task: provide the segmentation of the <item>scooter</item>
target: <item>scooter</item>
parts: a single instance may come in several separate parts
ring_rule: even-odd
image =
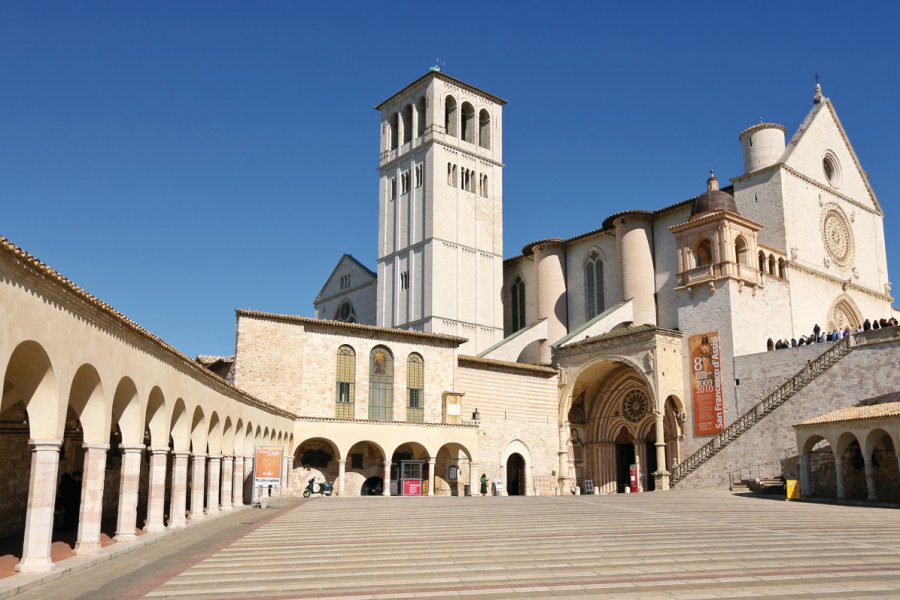
[[[324,496],[331,496],[333,491],[333,483],[324,480],[321,484],[316,482],[314,477],[309,480],[308,484],[303,492],[303,497],[308,498],[313,494],[321,494]]]

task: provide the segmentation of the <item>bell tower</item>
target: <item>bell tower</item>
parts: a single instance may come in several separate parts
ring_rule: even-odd
[[[377,325],[468,337],[460,352],[475,355],[503,338],[503,319],[500,292],[502,284],[502,110],[505,100],[449,76],[434,68],[377,106],[380,117]]]

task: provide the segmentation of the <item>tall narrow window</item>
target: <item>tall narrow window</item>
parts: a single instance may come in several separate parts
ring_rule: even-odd
[[[393,358],[389,350],[382,346],[376,346],[370,354],[369,377],[369,398],[368,415],[370,420],[379,420],[388,421],[392,420],[393,386]]]
[[[738,264],[750,266],[750,258],[748,245],[743,236],[738,236],[735,240],[735,257]]]
[[[445,100],[445,112],[444,129],[446,134],[455,137],[457,136],[457,104],[455,98],[452,96],[447,96]]]
[[[467,142],[475,144],[476,142],[475,108],[468,102],[463,102],[461,112],[461,138]]]
[[[712,264],[712,252],[711,243],[708,239],[704,239],[697,245],[695,255],[696,267],[706,266]]]
[[[589,320],[602,312],[605,308],[604,289],[604,277],[603,264],[601,256],[597,250],[592,250],[585,264],[585,319]]]
[[[413,128],[413,106],[410,104],[403,109],[403,143],[408,143],[412,140]]]
[[[341,419],[351,419],[355,417],[354,411],[355,377],[355,353],[352,347],[344,345],[337,350],[336,387],[336,408],[335,417]]]
[[[424,363],[423,358],[418,354],[414,353],[409,355],[407,370],[407,395],[408,399],[407,412],[407,421],[419,423],[424,422]]]
[[[526,320],[525,309],[525,282],[518,276],[512,286],[511,293],[512,317],[512,332],[522,329],[525,325]]]
[[[487,110],[483,109],[479,112],[479,145],[484,148],[490,149],[490,115]]]
[[[389,181],[388,198],[390,200],[395,200],[397,195],[397,184],[396,177],[392,177]]]
[[[424,97],[420,97],[417,101],[416,106],[417,128],[417,137],[421,137],[425,132],[426,110],[426,101]]]
[[[390,126],[391,132],[390,149],[393,150],[398,147],[399,125],[399,113],[394,113],[391,118]]]
[[[414,186],[417,188],[421,187],[423,183],[423,163],[418,163],[420,164],[415,165],[414,174]]]

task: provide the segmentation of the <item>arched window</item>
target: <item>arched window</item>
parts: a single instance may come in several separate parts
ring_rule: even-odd
[[[778,277],[782,278],[783,280],[785,277],[785,262],[783,258],[779,258],[778,261]]]
[[[390,132],[391,136],[390,143],[390,149],[392,150],[397,149],[398,145],[399,127],[399,113],[394,113],[391,118],[390,127]]]
[[[344,345],[338,349],[336,359],[336,408],[335,417],[341,419],[353,419],[355,415],[355,353],[352,347]]]
[[[697,245],[695,254],[696,266],[699,267],[706,266],[712,264],[712,254],[711,243],[708,239],[704,239]]]
[[[356,323],[356,318],[352,304],[349,300],[345,300],[339,307],[336,312],[333,320],[351,323]]]
[[[445,114],[444,127],[446,134],[455,137],[457,136],[457,102],[453,96],[447,96],[445,100]]]
[[[476,142],[475,138],[476,134],[475,119],[475,109],[469,102],[463,102],[461,112],[461,138],[466,141],[474,144]]]
[[[584,270],[585,284],[585,320],[589,320],[603,311],[605,307],[604,290],[604,276],[603,265],[600,253],[596,250],[592,250],[585,264]]]
[[[768,260],[768,274],[772,276],[776,276],[776,260],[774,256],[770,254]]]
[[[420,97],[417,101],[416,105],[417,119],[417,137],[421,137],[425,132],[426,110],[426,102],[424,97]]]
[[[491,123],[490,115],[486,109],[482,109],[479,113],[479,145],[484,148],[490,149],[490,121]]]
[[[512,285],[511,292],[512,322],[512,331],[514,332],[524,328],[526,320],[525,307],[525,282],[518,276]]]
[[[758,258],[758,268],[761,273],[765,274],[766,270],[767,262],[765,254],[763,251],[759,251]]]
[[[408,143],[412,140],[413,126],[413,107],[411,104],[405,106],[403,110],[403,143]]]
[[[424,422],[424,361],[421,355],[414,353],[409,355],[407,369],[407,396],[408,400],[407,409],[407,421],[419,423]]]
[[[743,265],[750,266],[749,248],[746,241],[743,236],[738,236],[735,240],[735,255],[737,263]]]
[[[382,346],[376,346],[371,352],[369,370],[369,398],[368,415],[370,420],[381,420],[388,421],[392,420],[393,388],[393,358],[389,350]]]

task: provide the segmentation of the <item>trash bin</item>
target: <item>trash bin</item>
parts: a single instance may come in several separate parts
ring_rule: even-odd
[[[464,495],[467,496],[471,496],[471,487],[469,484],[465,484],[464,487]]]

